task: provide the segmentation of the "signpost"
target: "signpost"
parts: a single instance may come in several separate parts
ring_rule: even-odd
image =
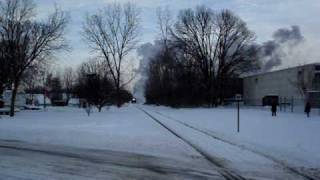
[[[239,134],[240,130],[240,103],[242,100],[242,95],[238,94],[235,96],[235,100],[237,103],[237,131]]]

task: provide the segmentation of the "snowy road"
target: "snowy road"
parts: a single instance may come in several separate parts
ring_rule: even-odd
[[[96,179],[172,179],[223,179],[220,174],[212,169],[197,168],[190,164],[169,159],[150,156],[140,155],[132,153],[121,152],[102,150],[93,150],[67,147],[44,145],[36,145],[20,142],[0,141],[0,179],[21,180],[29,179],[36,180],[45,179],[49,180],[64,179],[75,179],[79,180]]]

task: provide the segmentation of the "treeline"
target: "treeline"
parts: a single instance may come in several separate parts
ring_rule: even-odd
[[[76,73],[77,74],[73,88],[72,87],[73,94],[77,95],[77,97],[82,99],[86,99],[89,104],[94,106],[98,108],[99,113],[103,107],[107,105],[116,105],[119,107],[123,105],[124,103],[129,102],[132,98],[132,94],[127,90],[123,87],[117,88],[113,81],[108,72],[107,66],[105,66],[104,61],[95,60],[91,60],[91,61],[83,63],[78,69]]]
[[[68,94],[76,94],[78,97],[86,99],[89,104],[97,106],[99,110],[108,103],[113,103],[120,107],[124,101],[128,101],[131,95],[126,89],[126,85],[131,82],[132,78],[125,75],[128,70],[126,64],[131,64],[125,61],[128,60],[127,56],[132,52],[136,45],[138,37],[139,21],[139,11],[135,6],[129,3],[123,4],[114,3],[108,4],[103,8],[91,14],[88,14],[84,21],[82,28],[82,34],[87,43],[90,45],[91,50],[95,52],[97,61],[84,63],[80,68],[75,80],[71,83],[70,79],[64,79],[64,84],[62,85],[60,77],[49,77],[48,68],[54,58],[55,53],[68,49],[68,45],[65,40],[65,30],[68,24],[69,17],[67,13],[56,8],[54,12],[48,16],[47,20],[39,21],[36,15],[37,10],[35,0],[0,0],[0,100],[3,92],[7,89],[12,90],[12,95],[10,107],[10,116],[14,116],[15,102],[17,93],[22,84],[27,87],[28,91],[50,91],[52,100],[61,98],[61,92],[65,92]]]
[[[180,11],[176,21],[174,23],[168,10],[159,9],[158,13],[159,27],[161,37],[158,46],[160,47],[156,53],[150,58],[150,62],[147,69],[148,79],[145,85],[145,91],[146,103],[151,104],[157,104],[173,106],[195,106],[204,105],[215,106],[221,104],[225,98],[229,97],[237,93],[241,92],[241,81],[238,77],[243,73],[257,69],[259,65],[258,60],[256,57],[257,51],[252,44],[255,36],[247,27],[245,22],[229,10],[224,10],[217,12],[204,6],[200,6],[195,9],[188,9]]]
[[[15,110],[15,103],[16,95],[22,83],[27,83],[37,78],[37,77],[47,65],[49,59],[57,52],[66,49],[67,45],[64,37],[65,29],[69,19],[66,13],[56,8],[54,12],[48,16],[47,20],[40,21],[35,18],[36,10],[36,4],[30,0],[2,0],[0,3],[0,95],[6,89],[12,89],[12,94],[10,108],[10,116],[14,116]]]
[[[120,89],[119,95],[119,100],[117,96],[116,88],[105,65],[104,66],[104,61],[95,59],[87,62],[82,63],[78,68],[74,69],[69,67],[64,69],[63,72],[57,71],[56,73],[48,72],[41,78],[43,79],[41,83],[38,81],[29,81],[25,90],[26,93],[31,94],[45,94],[51,101],[52,105],[67,105],[71,98],[75,98],[83,100],[87,103],[82,105],[91,105],[96,107],[100,111],[104,106],[109,105],[114,105],[121,106],[132,99],[132,95],[129,91],[122,87]]]

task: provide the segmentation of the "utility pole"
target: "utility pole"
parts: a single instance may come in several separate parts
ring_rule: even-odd
[[[237,131],[239,134],[240,130],[240,102],[243,102],[243,98],[242,95],[238,94],[236,94],[235,97],[236,98],[232,101],[237,103]]]

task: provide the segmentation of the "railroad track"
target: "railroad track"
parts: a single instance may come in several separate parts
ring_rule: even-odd
[[[196,151],[199,153],[212,164],[213,164],[217,171],[227,180],[247,180],[247,178],[243,177],[235,172],[225,167],[217,160],[206,152],[201,148],[197,146],[191,142],[187,139],[182,136],[171,128],[166,125],[145,110],[141,108],[137,108],[139,109],[148,116],[152,119],[158,124],[164,128],[172,134],[190,146]]]
[[[194,130],[202,134],[224,143],[226,143],[233,146],[236,146],[242,149],[246,150],[263,157],[270,160],[279,165],[283,168],[289,172],[301,177],[307,180],[319,180],[320,178],[320,177],[316,177],[312,175],[308,174],[297,169],[288,165],[284,162],[273,157],[269,155],[258,151],[251,148],[247,147],[243,145],[240,145],[230,141],[217,136],[202,129],[200,129],[189,124],[173,118],[169,116],[156,111],[152,111],[155,113],[166,118],[174,121],[184,126]]]

